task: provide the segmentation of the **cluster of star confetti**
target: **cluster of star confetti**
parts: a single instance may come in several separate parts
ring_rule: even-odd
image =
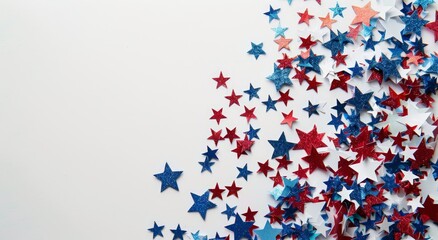
[[[210,172],[219,161],[219,151],[231,151],[237,159],[245,158],[245,166],[239,163],[237,179],[248,180],[249,174],[273,183],[269,194],[261,193],[261,199],[268,195],[276,204],[267,204],[265,209],[249,209],[239,212],[226,201],[231,197],[237,198],[244,187],[235,181],[207,186],[202,194],[190,193],[194,204],[186,211],[200,215],[205,222],[208,210],[218,207],[219,202],[225,202],[224,218],[231,223],[221,226],[216,222],[217,232],[209,233],[199,229],[186,230],[179,224],[170,230],[164,239],[260,239],[264,240],[291,239],[436,239],[428,230],[438,222],[438,163],[434,156],[438,130],[438,118],[433,106],[438,85],[438,55],[433,51],[438,45],[438,14],[434,0],[397,1],[393,0],[375,0],[351,6],[335,1],[316,1],[324,11],[307,8],[300,13],[293,8],[300,0],[287,0],[290,7],[288,12],[269,4],[260,17],[266,17],[274,33],[275,48],[267,49],[268,44],[251,42],[247,51],[248,61],[257,61],[269,54],[278,56],[271,72],[261,78],[264,83],[248,82],[249,88],[244,90],[229,89],[226,83],[232,78],[221,71],[213,79],[215,88],[228,90],[224,106],[212,110],[210,119],[219,129],[210,129],[211,135],[207,137],[208,144],[199,164],[201,172]],[[279,114],[284,120],[272,124],[285,124],[290,131],[277,132],[277,139],[262,139],[254,123],[257,119],[270,117],[269,113]],[[178,190],[177,181],[183,171],[175,171],[165,162],[164,172],[154,175],[161,183],[161,192],[169,188]],[[267,142],[273,151],[265,156],[267,160],[254,159],[251,152],[261,142]],[[247,131],[239,132],[236,127],[221,126],[222,119],[244,118],[247,123]],[[306,98],[308,91],[319,94],[325,89],[332,99],[326,103],[313,102]],[[308,105],[290,108],[285,112],[278,111],[279,106],[287,107],[295,98],[305,98]],[[283,15],[295,13],[300,19],[289,28],[282,20]],[[164,227],[155,222],[149,230],[153,238],[163,236]],[[226,114],[228,107],[242,109],[239,117]],[[245,94],[254,107],[240,105]],[[309,127],[296,128],[296,122],[311,122]],[[258,169],[249,169],[249,161],[257,161]],[[301,25],[308,26],[304,32],[291,31]],[[256,214],[265,216],[265,222],[256,222]],[[260,85],[271,94],[260,96]],[[349,27],[347,31],[341,30],[340,22]],[[305,112],[305,117],[297,117],[296,112]],[[322,119],[325,114],[330,120],[326,122]],[[313,2],[301,0],[300,5]],[[290,46],[294,40],[296,49]],[[426,42],[426,34],[431,40]],[[273,131],[265,128],[261,131]]]

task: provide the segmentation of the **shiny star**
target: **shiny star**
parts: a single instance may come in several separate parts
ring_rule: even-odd
[[[216,204],[213,203],[208,200],[209,198],[209,191],[206,191],[204,194],[200,195],[200,196],[193,193],[191,193],[192,198],[194,202],[194,203],[188,211],[189,212],[198,212],[205,221],[206,215],[206,214],[208,210],[216,207]]]
[[[172,170],[168,164],[167,162],[165,165],[164,172],[157,174],[154,175],[157,179],[161,181],[161,192],[162,192],[168,188],[172,188],[178,191],[179,189],[177,184],[177,180],[180,176],[182,173],[182,171],[172,171]]]
[[[263,43],[257,44],[256,44],[252,42],[251,43],[251,48],[247,53],[251,55],[254,55],[255,59],[259,59],[257,58],[261,55],[265,55],[266,54],[262,48],[263,48]]]

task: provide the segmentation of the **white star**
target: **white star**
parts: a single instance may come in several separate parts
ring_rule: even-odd
[[[343,186],[342,190],[340,192],[336,193],[341,196],[341,202],[343,202],[345,200],[351,201],[350,195],[353,190],[349,190],[345,188],[347,187]]]
[[[416,151],[416,149],[414,148],[410,148],[412,147],[405,146],[404,150],[399,153],[404,156],[404,161],[407,161],[409,159],[415,159],[414,154]]]
[[[410,200],[409,199],[407,205],[410,206],[411,206],[413,212],[415,212],[418,207],[423,208],[423,206],[420,201],[421,199],[421,197],[418,197],[414,198]]]
[[[414,179],[418,179],[419,177],[411,172],[412,171],[407,171],[401,170],[404,176],[402,180],[402,182],[405,181],[409,181],[411,185],[412,183],[413,185]]]
[[[423,204],[426,199],[428,195],[429,196],[434,199],[437,199],[438,197],[438,185],[436,180],[435,180],[431,171],[428,171],[427,176],[426,178],[420,180],[420,185],[418,186],[421,190],[422,195],[423,199]]]
[[[390,229],[389,231],[389,227],[393,224],[391,221],[391,225],[387,220],[387,216],[386,218],[384,215],[383,220],[382,222],[377,224],[377,225],[380,229],[381,231],[385,231],[389,233]]]
[[[369,179],[375,182],[379,181],[378,180],[375,172],[377,168],[381,165],[381,162],[373,160],[369,158],[367,158],[358,163],[354,164],[351,164],[350,167],[351,168],[358,173],[357,178],[357,180],[359,183],[365,180],[365,179]]]
[[[387,40],[393,37],[400,41],[400,42],[404,42],[403,41],[401,33],[405,27],[405,24],[398,18],[391,18],[384,21],[380,21],[380,22],[385,30],[386,30],[385,36],[385,40]]]

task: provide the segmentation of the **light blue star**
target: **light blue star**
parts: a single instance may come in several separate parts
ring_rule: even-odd
[[[274,73],[267,77],[268,80],[272,81],[275,85],[277,91],[278,91],[285,85],[292,85],[292,82],[290,78],[289,77],[290,71],[291,73],[291,68],[289,68],[279,69],[275,63],[274,66]]]
[[[329,8],[332,12],[333,10],[333,18],[339,15],[339,16],[343,17],[343,11],[347,8],[345,7],[340,7],[338,3],[339,2],[337,2],[335,7],[333,8]]]
[[[272,240],[277,238],[275,237],[281,233],[281,229],[273,228],[272,227],[267,220],[263,229],[254,230],[255,234],[262,240]]]
[[[265,55],[266,54],[262,48],[263,48],[263,43],[257,44],[256,44],[252,42],[251,43],[251,48],[247,53],[251,55],[254,55],[255,59],[259,59],[257,58],[261,55]]]
[[[204,194],[200,196],[193,193],[191,193],[192,198],[194,202],[194,203],[188,211],[189,212],[198,212],[205,221],[206,214],[208,210],[216,207],[216,204],[213,203],[209,201],[209,191],[207,190]]]
[[[200,236],[199,234],[199,230],[195,233],[191,233],[193,240],[208,240],[207,236]]]
[[[282,26],[281,28],[280,22],[276,28],[271,28],[275,33],[275,37],[273,38],[276,38],[280,36],[285,37],[285,31],[289,30],[288,29],[287,27],[283,28]]]
[[[426,9],[430,3],[431,4],[432,4],[436,1],[432,0],[417,0],[413,3],[418,6],[422,6],[423,9]]]

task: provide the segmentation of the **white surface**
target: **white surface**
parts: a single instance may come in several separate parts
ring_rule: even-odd
[[[287,131],[287,140],[298,141],[295,131],[284,125],[280,126],[282,112],[288,112],[293,108],[295,117],[306,119],[306,112],[299,110],[308,104],[299,94],[307,94],[313,103],[331,102],[324,109],[329,114],[333,99],[320,88],[321,95],[306,91],[304,86],[292,91],[295,100],[287,108],[277,103],[278,112],[265,114],[264,106],[255,102],[249,103],[249,107],[257,106],[256,115],[261,117],[252,123],[256,127],[262,127],[261,138],[250,157],[243,157],[236,162],[227,142],[221,142],[220,161],[213,166],[213,174],[201,173],[197,162],[203,160],[201,153],[206,150],[209,128],[218,129],[216,124],[209,120],[212,108],[224,107],[224,114],[229,117],[220,127],[237,127],[239,135],[248,129],[244,119],[239,117],[248,101],[245,94],[240,107],[227,109],[228,101],[222,97],[235,89],[239,95],[248,88],[250,80],[256,87],[261,87],[260,96],[263,101],[274,92],[272,84],[264,78],[272,72],[272,64],[279,55],[273,42],[273,35],[264,12],[269,9],[269,3],[246,0],[237,1],[229,0],[213,1],[197,0],[183,1],[121,0],[43,1],[3,0],[0,6],[0,239],[16,240],[29,239],[35,240],[150,239],[152,235],[146,230],[156,221],[167,226],[163,232],[168,240],[171,236],[170,229],[181,223],[183,229],[212,234],[216,229],[224,236],[224,202],[215,200],[219,207],[206,213],[208,222],[204,222],[197,213],[186,213],[192,202],[189,191],[199,195],[219,181],[222,188],[230,184],[237,175],[236,165],[241,167],[247,162],[254,174],[249,177],[250,185],[240,178],[236,185],[245,187],[239,194],[238,212],[245,212],[247,207],[258,210],[257,219],[261,220],[266,212],[272,181],[256,175],[258,161],[264,161],[273,151],[266,139],[277,139],[282,131]],[[180,193],[170,189],[160,194],[160,183],[152,175],[162,172],[166,161],[173,170],[184,170],[179,182]],[[287,1],[273,1],[276,7],[283,7],[282,17],[289,23],[297,22],[295,11],[303,11],[305,7],[287,8]],[[251,42],[264,42],[268,56],[261,56],[257,62],[246,54]],[[226,89],[215,90],[215,83],[211,78],[217,76],[221,70],[231,78]],[[299,122],[294,126],[308,132],[316,121],[329,121],[331,115],[327,115]],[[307,27],[301,24],[297,29],[289,28],[288,35],[294,39],[293,46],[299,45],[296,31]],[[319,28],[320,22],[317,16],[310,22]],[[347,19],[352,14],[349,9],[343,12]],[[237,204],[237,199],[230,199],[229,206]],[[316,11],[309,11],[314,15],[326,15]],[[292,55],[300,52],[294,46]],[[342,94],[341,100],[348,98],[348,94]],[[259,194],[266,190],[266,198]],[[299,166],[294,161],[293,170]],[[301,163],[297,154],[294,159]],[[271,95],[274,100],[279,95]]]

